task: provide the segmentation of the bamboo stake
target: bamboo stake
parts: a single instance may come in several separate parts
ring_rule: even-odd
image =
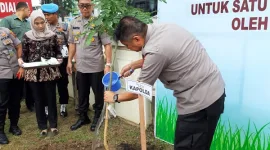
[[[109,150],[108,141],[107,140],[107,136],[108,122],[108,111],[107,106],[108,108],[108,103],[104,104],[106,105],[105,110],[106,111],[105,114],[105,121],[104,136],[104,146],[105,150]],[[112,79],[112,66],[110,69],[110,77],[109,86],[108,90],[111,91]]]
[[[105,121],[104,136],[104,146],[105,150],[109,150],[109,148],[107,140],[107,135],[108,121],[108,113],[107,106],[108,108],[108,103],[106,103],[106,108],[105,106],[106,111],[105,116]]]
[[[105,105],[105,119],[104,134],[104,146],[105,150],[109,150],[109,148],[107,138],[108,122],[108,110],[107,108],[109,104],[107,103],[105,103],[106,107]],[[112,74],[113,66],[111,66],[110,71],[110,77],[108,90],[111,91],[112,81]],[[116,51],[117,51],[118,44],[116,44],[115,48],[112,55],[113,59],[112,65],[114,65]]]

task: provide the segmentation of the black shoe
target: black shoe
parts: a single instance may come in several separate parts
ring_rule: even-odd
[[[95,131],[96,126],[97,124],[102,111],[100,110],[96,110],[95,113],[93,120],[93,121],[90,127],[90,131]]]
[[[13,134],[14,135],[18,136],[22,134],[22,132],[18,126],[11,126],[9,130],[9,132]]]
[[[70,127],[71,130],[74,131],[72,130],[77,130],[79,128],[83,125],[89,124],[91,122],[90,119],[86,118],[88,119],[81,120],[83,119],[79,119],[75,124]]]
[[[62,112],[64,111],[60,112],[60,116],[64,117],[63,118],[67,117],[67,112],[65,111],[66,112]]]
[[[93,120],[93,121],[90,127],[90,131],[95,131],[96,126],[99,118],[96,118],[96,116]]]
[[[8,144],[9,142],[5,133],[0,133],[0,144]]]

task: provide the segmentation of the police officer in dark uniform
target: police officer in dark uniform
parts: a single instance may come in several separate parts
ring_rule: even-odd
[[[9,132],[15,135],[21,135],[22,133],[18,126],[19,117],[20,111],[20,102],[22,93],[23,85],[23,80],[21,79],[24,75],[24,69],[19,67],[17,59],[21,55],[22,51],[22,47],[21,43],[19,39],[14,37],[12,32],[8,28],[0,27],[0,144],[8,144],[9,142],[5,134],[4,129],[6,114],[8,109],[8,113],[10,121],[10,127]]]
[[[58,81],[57,79],[57,85],[59,96],[60,96],[59,101],[61,105],[60,108],[60,114],[63,118],[67,116],[67,111],[66,106],[68,103],[69,96],[68,89],[68,75],[66,71],[66,68],[68,60],[68,41],[67,43],[68,35],[68,24],[66,23],[59,23],[58,19],[58,15],[57,13],[59,8],[58,5],[54,4],[55,3],[51,3],[49,4],[44,4],[41,6],[41,10],[42,10],[45,16],[47,23],[48,27],[51,31],[55,32],[58,38],[57,40],[61,50],[63,58],[63,62],[59,68],[62,76]],[[47,114],[46,107],[45,109],[45,110]]]

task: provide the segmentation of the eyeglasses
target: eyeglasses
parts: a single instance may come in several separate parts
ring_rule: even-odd
[[[86,4],[80,3],[82,4],[78,4],[78,6],[80,9],[84,9],[84,8],[88,9],[93,5],[91,4]]]

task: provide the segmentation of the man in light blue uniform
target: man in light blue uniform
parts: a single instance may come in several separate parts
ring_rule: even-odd
[[[59,96],[60,96],[59,101],[61,105],[60,108],[60,114],[62,117],[66,117],[67,115],[66,105],[68,104],[69,95],[68,90],[68,75],[66,71],[66,68],[68,60],[68,40],[67,42],[68,36],[68,24],[66,23],[59,23],[58,18],[58,14],[59,6],[53,3],[49,3],[51,4],[44,4],[41,6],[41,10],[42,10],[45,16],[47,23],[47,25],[51,31],[55,32],[58,38],[57,40],[61,50],[63,58],[63,62],[59,68],[62,76],[58,81],[57,79],[57,85]]]

